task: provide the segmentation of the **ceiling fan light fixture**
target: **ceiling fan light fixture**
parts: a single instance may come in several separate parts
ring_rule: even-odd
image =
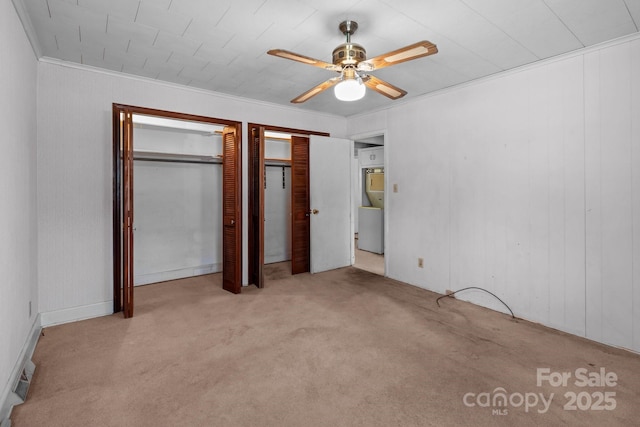
[[[332,63],[327,62],[284,50],[280,49],[268,50],[268,54],[299,62],[332,71],[338,72],[340,76],[329,79],[290,101],[295,104],[304,102],[316,95],[332,87],[336,98],[341,101],[354,101],[362,99],[365,95],[368,88],[392,100],[399,99],[406,95],[406,91],[376,77],[368,73],[386,67],[437,53],[437,46],[429,41],[424,40],[372,58],[367,58],[366,51],[363,46],[351,42],[351,37],[356,31],[359,25],[354,21],[346,20],[339,25],[339,29],[346,37],[346,41],[335,48],[332,55]]]
[[[361,79],[345,79],[340,82],[334,87],[334,93],[337,99],[341,101],[354,101],[362,99],[365,95],[366,91],[366,87]]]

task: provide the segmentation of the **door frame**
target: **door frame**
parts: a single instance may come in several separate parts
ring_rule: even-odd
[[[242,170],[241,166],[242,126],[241,122],[191,114],[129,105],[117,103],[112,103],[112,144],[113,170],[112,197],[113,209],[112,213],[113,265],[113,313],[123,311],[123,283],[122,279],[123,251],[122,246],[126,231],[122,224],[123,184],[123,162],[122,158],[123,150],[120,132],[121,128],[120,120],[121,114],[139,114],[188,121],[209,123],[233,128],[235,132],[235,155],[233,161],[236,166],[236,183],[234,190],[237,209],[237,215],[236,226],[239,231],[236,235],[237,261],[234,274],[237,278],[237,284],[231,292],[239,294],[242,284],[242,190]],[[125,317],[133,317],[133,306],[129,309],[124,310]],[[133,256],[133,243],[131,243],[131,260]],[[133,175],[133,166],[129,172]]]
[[[388,164],[389,155],[388,150],[388,133],[385,129],[381,130],[373,131],[352,135],[348,138],[354,141],[361,139],[365,139],[377,136],[383,136],[384,142],[382,146],[384,154],[384,160],[383,164],[384,168],[384,206],[385,211],[383,221],[383,225],[384,259],[384,276],[388,278],[388,266],[389,258],[387,255],[389,228],[388,217],[389,219],[388,209],[392,209],[390,202],[390,195],[391,189]],[[356,212],[352,212],[352,216],[358,213],[356,208]]]
[[[262,275],[258,283],[252,283],[252,279],[261,272],[254,271],[256,267],[261,261],[263,267],[264,253],[264,234],[258,238],[254,235],[260,230],[255,230],[256,226],[252,226],[252,220],[255,210],[259,210],[255,220],[264,222],[264,197],[260,198],[255,198],[254,189],[254,173],[252,165],[254,164],[254,150],[252,149],[253,141],[249,141],[248,159],[249,171],[249,193],[248,216],[249,220],[248,239],[249,243],[248,248],[248,270],[249,284],[254,284],[259,287],[264,286],[264,279]],[[306,137],[313,135],[330,137],[330,133],[316,131],[291,128],[255,123],[247,123],[247,134],[251,139],[252,133],[252,129],[256,128],[265,132],[269,131],[273,132],[286,133]],[[264,188],[263,176],[259,176],[256,182],[258,188]],[[258,159],[259,163],[264,164],[264,150],[262,150],[261,159]],[[307,194],[309,189],[307,184]],[[291,197],[294,197],[293,192]]]

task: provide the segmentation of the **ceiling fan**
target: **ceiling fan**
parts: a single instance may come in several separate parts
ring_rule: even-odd
[[[365,86],[391,99],[398,99],[404,96],[408,92],[367,73],[375,70],[422,57],[434,54],[438,52],[436,45],[428,41],[421,41],[370,59],[366,58],[366,50],[361,45],[351,42],[351,37],[356,31],[359,25],[354,21],[346,20],[339,25],[339,29],[346,37],[346,42],[335,48],[333,52],[333,64],[327,62],[281,49],[268,50],[268,54],[337,72],[341,74],[320,84],[291,100],[292,103],[302,103],[325,90],[335,86],[334,90],[337,98],[344,101],[354,101],[362,98],[366,91]]]

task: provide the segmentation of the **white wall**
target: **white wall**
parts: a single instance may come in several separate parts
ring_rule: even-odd
[[[233,120],[243,121],[243,163],[247,161],[246,122],[330,132],[332,136],[345,136],[347,120],[341,117],[311,113],[296,109],[203,92],[147,80],[69,66],[57,62],[41,61],[38,65],[38,200],[39,250],[38,257],[40,298],[39,309],[43,314],[43,324],[111,313],[112,306],[112,195],[111,106],[113,102]],[[247,241],[247,175],[243,179],[244,193],[244,241]],[[245,243],[244,256],[245,282],[247,268]]]
[[[183,154],[205,156],[216,156],[222,154],[222,135],[218,133],[211,134],[200,131],[159,126],[149,126],[142,124],[135,124],[136,115],[134,113],[134,151],[148,151],[156,153]],[[210,128],[212,133],[216,131],[221,131],[224,126],[212,125],[198,125]],[[167,121],[168,126],[172,126],[171,121]]]
[[[352,211],[354,226],[354,233],[358,234],[358,223],[359,225],[358,216],[358,209],[362,204],[362,177],[361,179],[362,172],[359,166],[359,159],[357,153],[352,160],[352,166],[351,164],[352,172],[352,181],[351,185],[352,187],[351,191],[353,195],[352,199]]]
[[[640,351],[640,38],[635,38],[546,62],[503,75],[408,102],[391,109],[349,119],[350,136],[387,124],[387,172],[390,185],[398,184],[399,193],[390,193],[385,211],[388,216],[387,275],[440,293],[469,286],[483,287],[499,295],[518,316],[605,343]],[[501,305],[486,294],[469,291],[459,297],[503,311]],[[417,257],[425,257],[425,269],[417,268]]]
[[[199,164],[134,161],[134,276],[134,284],[139,285],[222,271],[222,164]]]
[[[1,410],[10,389],[10,379],[36,319],[38,302],[37,287],[36,157],[36,59],[12,3],[5,1],[0,3],[0,100],[0,126],[2,130],[0,164],[0,282],[0,422],[4,415]],[[29,316],[29,301],[33,307],[31,316]]]
[[[291,168],[280,166],[266,166],[265,171],[266,185],[264,197],[264,254],[265,264],[291,260]],[[283,170],[284,172],[284,189],[283,186]]]
[[[586,199],[586,325],[587,337],[640,351],[640,39],[611,48],[585,55],[585,163],[587,171],[585,175]]]

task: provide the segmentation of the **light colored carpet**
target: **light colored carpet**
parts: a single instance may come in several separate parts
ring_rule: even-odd
[[[33,355],[37,368],[26,404],[13,408],[14,427],[44,426],[418,426],[637,425],[640,414],[640,356],[590,342],[456,300],[443,300],[441,309],[435,304],[436,294],[351,267],[320,274],[289,276],[286,263],[266,266],[268,280],[265,289],[247,287],[240,296],[221,291],[221,276],[217,274],[135,288],[137,309],[133,319],[123,319],[120,314],[47,328]],[[536,368],[548,368],[552,371],[572,372],[581,367],[593,372],[603,368],[618,374],[617,386],[584,388],[575,386],[573,377],[567,386],[536,385]],[[615,410],[564,410],[566,392],[614,392]],[[492,394],[500,387],[516,399],[507,407],[468,407],[462,400],[467,393],[476,393],[467,403],[475,403],[482,392]],[[549,410],[541,414],[542,403],[533,408],[516,407],[518,393],[554,394]],[[492,414],[492,409],[507,410],[507,415]]]
[[[355,244],[355,262],[353,266],[360,269],[374,273],[380,275],[385,275],[384,266],[384,255],[378,254],[372,252],[360,250],[357,245],[358,241],[356,237]]]

